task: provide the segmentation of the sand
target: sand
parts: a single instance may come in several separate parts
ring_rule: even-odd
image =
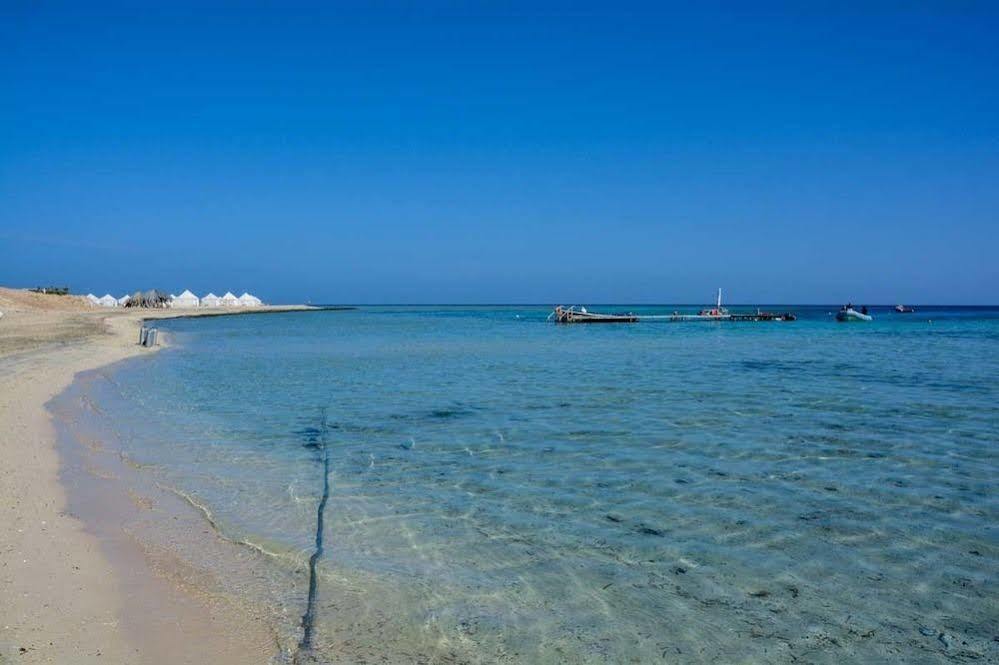
[[[163,574],[162,561],[153,562],[138,546],[131,552],[110,548],[114,525],[110,505],[106,523],[88,526],[75,517],[60,478],[61,460],[56,447],[56,434],[46,403],[69,386],[77,373],[155,350],[141,348],[136,343],[141,320],[192,314],[183,310],[96,309],[80,297],[42,295],[0,287],[0,449],[0,663],[267,663],[276,652],[273,634],[251,610],[206,592],[179,574]],[[213,310],[195,312],[198,316],[240,313]]]

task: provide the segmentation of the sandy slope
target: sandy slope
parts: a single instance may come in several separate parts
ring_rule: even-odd
[[[76,297],[47,296],[0,288],[0,419],[0,663],[265,663],[275,648],[268,629],[246,611],[184,590],[181,586],[154,574],[140,556],[127,570],[113,570],[98,538],[74,517],[59,479],[60,460],[55,447],[55,431],[44,404],[70,384],[76,373],[138,354],[154,352],[135,345],[141,318],[177,315],[170,311],[101,310]],[[146,619],[129,615],[127,634],[121,618],[126,593],[155,595],[157,611]]]

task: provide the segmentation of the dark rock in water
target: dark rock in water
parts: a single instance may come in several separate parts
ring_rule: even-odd
[[[320,429],[315,427],[306,427],[294,432],[295,434],[300,436],[306,440],[302,445],[305,449],[317,449],[321,448],[320,441],[324,432]]]
[[[611,514],[608,514],[604,516],[608,520],[615,523],[619,523],[622,522],[622,518],[616,516]]]
[[[748,595],[755,598],[764,598],[769,596],[770,592],[766,590],[758,590],[749,593]]]
[[[637,527],[636,531],[644,535],[649,535],[661,537],[666,535],[664,531],[642,524]]]
[[[676,574],[684,574],[687,572],[686,568],[685,568],[678,566],[673,569],[673,573]]]
[[[400,443],[398,447],[404,450],[410,450],[414,447],[415,443],[415,442],[411,440],[409,441]]]
[[[919,632],[924,636],[930,637],[936,635],[938,632],[931,628],[923,626],[919,628]]]
[[[444,420],[452,419],[464,416],[472,415],[476,409],[474,406],[458,403],[449,408],[441,408],[432,410],[426,415],[431,418]]]

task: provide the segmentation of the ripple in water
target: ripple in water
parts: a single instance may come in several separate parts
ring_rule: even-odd
[[[206,509],[225,536],[266,551],[271,571],[246,577],[219,562],[219,576],[240,577],[240,590],[284,618],[286,656],[298,640],[308,592],[305,571],[315,548],[317,506],[323,489],[320,437],[329,455],[329,498],[325,510],[325,552],[317,561],[311,658],[341,662],[741,662],[946,661],[998,657],[996,444],[999,439],[999,313],[992,310],[942,310],[895,318],[885,311],[870,326],[837,326],[823,307],[808,311],[794,324],[645,324],[589,328],[546,325],[542,309],[393,309],[163,322],[180,346],[124,365],[87,391],[117,432],[124,453],[160,484],[175,488]],[[327,429],[315,416],[325,409]]]

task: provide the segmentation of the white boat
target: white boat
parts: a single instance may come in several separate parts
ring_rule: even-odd
[[[856,310],[852,307],[847,306],[839,310],[836,315],[836,320],[842,322],[869,322],[873,320],[873,317],[864,312]]]

